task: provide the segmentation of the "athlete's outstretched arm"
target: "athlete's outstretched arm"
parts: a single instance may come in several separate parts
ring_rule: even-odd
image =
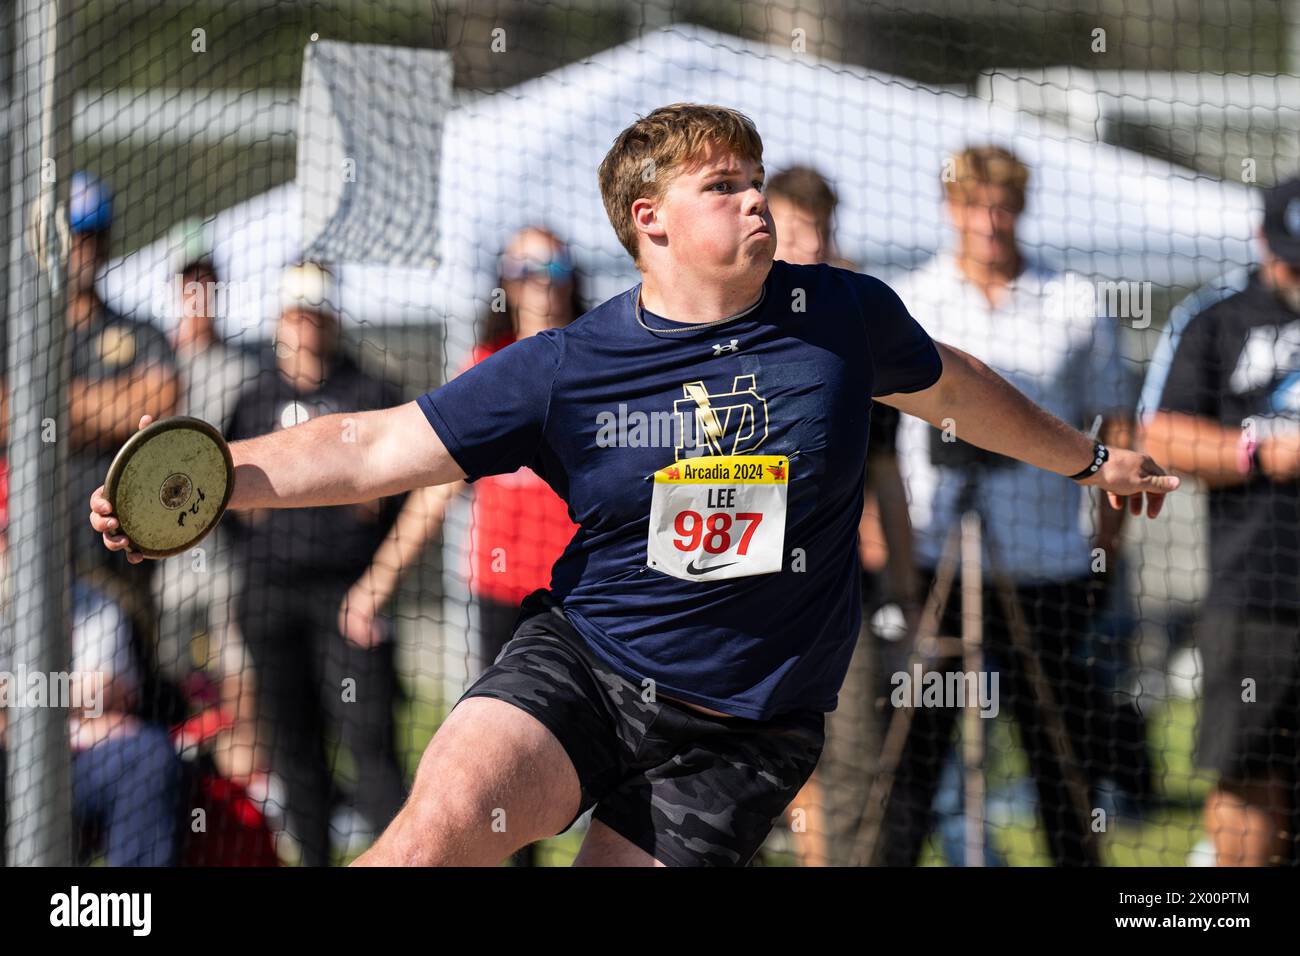
[[[936,342],[944,366],[939,380],[927,390],[877,397],[876,400],[942,428],[948,418],[957,438],[977,446],[1062,475],[1073,475],[1088,465],[1092,457],[1093,439],[1038,406],[981,361],[958,349]],[[1132,514],[1142,514],[1144,493],[1148,517],[1155,517],[1162,507],[1164,495],[1178,487],[1179,479],[1166,473],[1151,457],[1125,449],[1111,448],[1108,460],[1096,474],[1080,483],[1105,489],[1112,507],[1122,508],[1121,497],[1131,496],[1129,506]]]
[[[337,413],[231,445],[236,473],[235,488],[229,506],[234,509],[261,508],[294,508],[360,503],[422,487],[459,480],[465,477],[415,401],[391,408],[366,412]]]
[[[230,445],[236,479],[229,505],[230,509],[293,508],[361,503],[421,487],[457,481],[466,478],[415,401],[387,409],[333,414]],[[101,485],[91,496],[91,523],[111,551],[127,549],[127,539],[120,533]],[[134,551],[127,557],[133,564],[144,559]],[[145,415],[139,427],[144,428],[150,418]]]

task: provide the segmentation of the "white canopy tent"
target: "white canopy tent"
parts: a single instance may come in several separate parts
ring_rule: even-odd
[[[441,260],[435,270],[395,269],[379,264],[343,263],[338,266],[341,306],[352,322],[469,323],[494,285],[496,254],[511,231],[528,223],[546,223],[571,242],[578,265],[589,275],[588,296],[593,305],[636,282],[636,275],[605,217],[595,169],[617,133],[639,115],[677,101],[713,102],[739,108],[754,119],[764,139],[767,172],[798,162],[812,164],[832,180],[841,198],[836,230],[841,252],[868,271],[885,274],[929,256],[947,241],[938,185],[944,159],[955,149],[971,143],[997,143],[1013,149],[1032,169],[1029,205],[1021,234],[1026,247],[1045,261],[1090,275],[1169,286],[1194,285],[1250,258],[1257,200],[1251,189],[1072,134],[1067,128],[951,90],[943,90],[690,26],[671,26],[496,94],[461,101],[447,116],[442,171],[436,197],[409,183],[409,202],[438,202]],[[218,214],[211,225],[217,268],[233,288],[223,316],[226,333],[269,337],[275,317],[278,269],[298,255],[302,217],[298,190],[289,183]],[[160,291],[177,265],[163,240],[116,262],[105,278],[105,296],[119,309],[158,316],[165,298]]]

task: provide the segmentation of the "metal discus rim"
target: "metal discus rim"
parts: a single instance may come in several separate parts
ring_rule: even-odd
[[[126,441],[113,458],[104,483],[104,494],[119,522],[119,533],[126,535],[132,549],[149,558],[169,557],[189,549],[202,540],[216,527],[227,508],[234,486],[234,466],[228,443],[219,430],[208,422],[191,416],[172,416],[155,422],[136,432]],[[118,513],[118,491],[120,482],[133,458],[145,447],[160,435],[178,428],[201,433],[210,439],[220,451],[224,460],[225,490],[211,522],[199,534],[179,545],[164,549],[142,546],[128,534],[123,516]]]

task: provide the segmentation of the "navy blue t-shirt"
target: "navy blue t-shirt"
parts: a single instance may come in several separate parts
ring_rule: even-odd
[[[611,667],[639,685],[648,677],[662,693],[734,716],[763,720],[795,709],[834,710],[861,621],[858,540],[872,396],[926,389],[938,380],[942,364],[936,347],[889,287],[872,277],[825,265],[800,266],[774,261],[759,308],[733,321],[705,328],[642,313],[647,330],[634,319],[639,286],[608,300],[567,327],[519,340],[417,401],[434,429],[470,480],[530,466],[564,499],[579,530],[553,568],[551,588],[575,628]],[[705,388],[722,424],[721,454],[789,455],[790,473],[782,571],[710,582],[680,580],[646,565],[653,472],[695,454],[683,415],[677,428],[660,427],[681,411],[687,384]],[[621,441],[610,443],[609,422],[619,421]]]

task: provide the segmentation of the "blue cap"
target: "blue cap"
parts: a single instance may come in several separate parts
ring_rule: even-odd
[[[98,179],[92,175],[83,171],[77,171],[72,175],[69,208],[70,229],[75,233],[94,233],[108,230],[112,221],[112,197],[108,188]]]

